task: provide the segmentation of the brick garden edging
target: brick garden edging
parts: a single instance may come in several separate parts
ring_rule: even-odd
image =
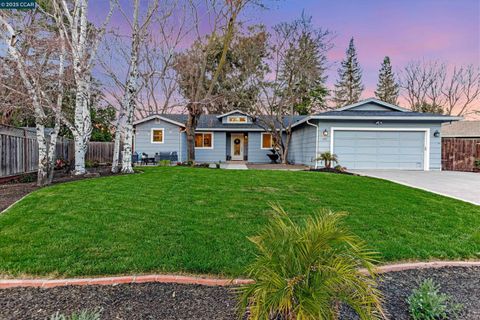
[[[0,289],[20,287],[35,287],[48,288],[73,285],[111,285],[122,284],[145,283],[165,283],[188,284],[192,284],[210,286],[229,286],[253,283],[252,279],[223,279],[203,277],[172,275],[141,275],[139,276],[122,276],[112,277],[90,278],[58,279],[14,279],[10,280],[8,279],[0,280]],[[467,267],[480,266],[480,261],[435,261],[433,262],[420,262],[404,263],[380,266],[376,269],[378,273],[396,272],[414,269],[439,268],[446,267]],[[360,270],[362,273],[366,270]]]

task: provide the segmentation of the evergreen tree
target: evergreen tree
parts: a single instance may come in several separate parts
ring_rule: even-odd
[[[282,94],[287,95],[294,107],[296,113],[304,115],[327,108],[326,101],[328,90],[326,84],[327,77],[326,73],[327,65],[327,60],[326,53],[331,47],[330,39],[331,35],[329,31],[315,28],[312,22],[312,17],[302,13],[301,18],[291,23],[283,23],[275,27],[282,33],[290,36],[284,58],[281,63],[280,78],[287,84],[289,84]]]
[[[387,103],[396,104],[399,94],[399,85],[396,83],[395,78],[390,61],[390,59],[387,55],[384,59],[379,72],[379,78],[377,86],[377,90],[375,92],[375,96],[379,99]]]
[[[362,92],[364,88],[361,78],[362,78],[362,71],[358,62],[356,50],[354,44],[354,39],[351,38],[346,54],[346,58],[342,61],[341,66],[338,70],[339,79],[335,85],[335,93],[333,101],[339,107],[351,104],[359,101]]]

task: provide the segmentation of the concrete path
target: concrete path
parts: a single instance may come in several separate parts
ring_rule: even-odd
[[[245,163],[222,163],[220,166],[220,168],[224,169],[235,170],[248,170],[248,168]]]
[[[352,172],[361,175],[373,177],[392,181],[404,185],[429,191],[435,193],[475,204],[480,206],[480,173],[448,171],[413,171],[391,170],[352,170]]]

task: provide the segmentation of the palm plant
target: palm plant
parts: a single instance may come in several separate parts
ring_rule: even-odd
[[[239,288],[240,294],[239,308],[242,313],[248,309],[249,319],[262,320],[324,320],[337,319],[341,303],[351,307],[361,319],[381,319],[383,315],[380,292],[376,286],[374,271],[375,253],[367,249],[364,242],[341,226],[341,222],[345,214],[322,210],[307,218],[305,224],[296,224],[280,206],[272,206],[276,214],[269,225],[257,236],[249,238],[256,247],[258,252],[254,261],[248,269],[248,276],[256,281]],[[367,273],[360,272],[358,268],[366,268]]]
[[[325,168],[330,169],[333,162],[338,163],[338,158],[336,154],[332,154],[332,153],[328,151],[323,153],[318,157],[315,159],[318,161],[323,161],[325,165]]]

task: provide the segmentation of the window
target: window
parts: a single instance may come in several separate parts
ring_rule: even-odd
[[[230,123],[246,123],[247,121],[247,117],[245,116],[230,116],[227,118],[227,122]]]
[[[152,128],[151,131],[151,142],[154,143],[163,143],[164,141],[164,129],[162,128]]]
[[[272,149],[273,145],[273,143],[272,134],[268,133],[262,133],[262,142],[261,149]]]
[[[213,149],[213,134],[211,133],[196,133],[195,136],[195,148]]]

